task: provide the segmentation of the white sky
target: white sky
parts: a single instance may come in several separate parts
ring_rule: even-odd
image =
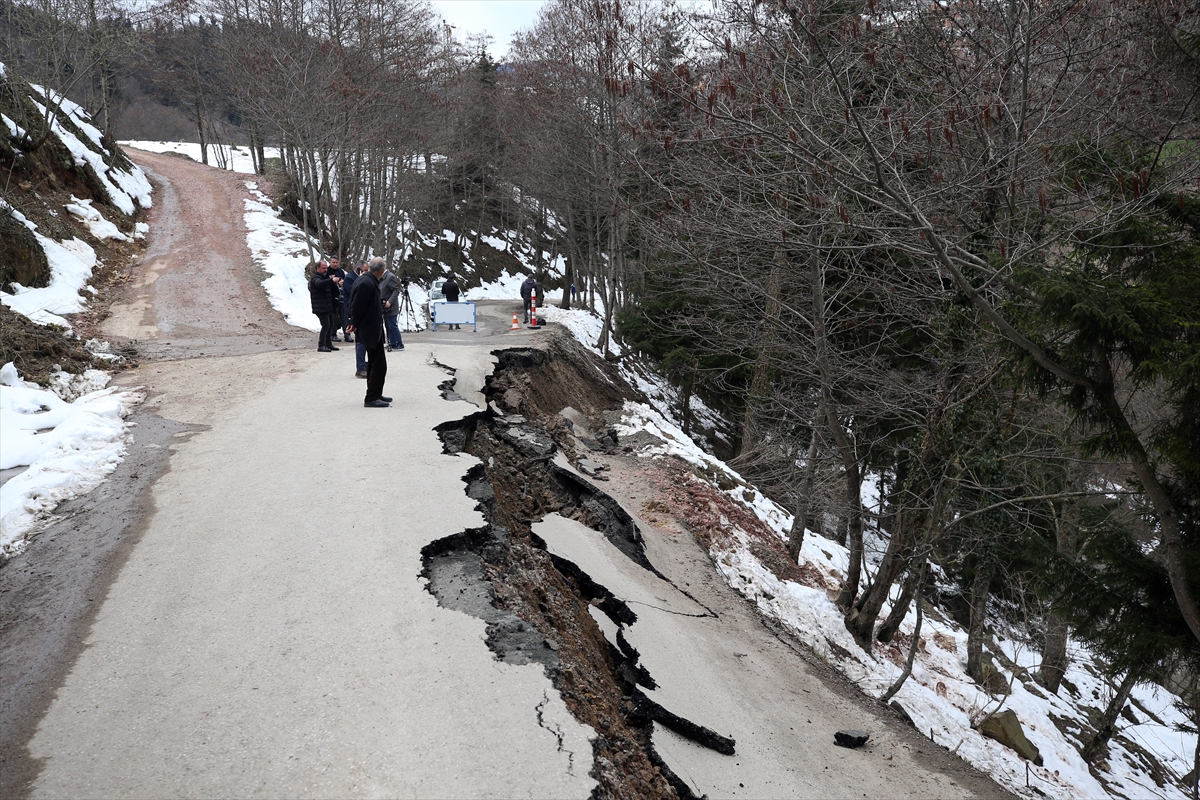
[[[458,38],[464,42],[469,34],[486,32],[494,38],[489,53],[500,61],[506,57],[512,35],[519,29],[531,27],[536,20],[538,10],[547,0],[433,0],[432,5],[435,14],[453,27]]]

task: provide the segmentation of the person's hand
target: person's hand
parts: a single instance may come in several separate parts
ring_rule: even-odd
[[[347,333],[354,333],[356,330],[356,326],[352,325],[348,325],[345,329]]]
[[[390,301],[384,301],[384,308],[390,309],[391,305]]]

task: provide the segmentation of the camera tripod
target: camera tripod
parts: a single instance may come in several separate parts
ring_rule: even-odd
[[[418,327],[417,313],[411,298],[408,279],[401,279],[401,296],[399,301],[398,320],[403,331],[408,332],[421,330],[424,326]]]

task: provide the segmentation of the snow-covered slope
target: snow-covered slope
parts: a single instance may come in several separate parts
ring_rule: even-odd
[[[74,337],[68,316],[86,310],[94,270],[104,258],[128,258],[134,249],[127,243],[145,236],[148,227],[130,218],[151,205],[151,185],[142,171],[119,153],[111,152],[89,114],[79,105],[43,87],[22,83],[0,65],[5,107],[33,130],[48,121],[48,139],[34,149],[23,125],[5,113],[0,136],[7,136],[6,155],[11,155],[16,176],[0,187],[0,214],[7,215],[4,243],[22,251],[20,267],[4,253],[6,291],[0,291],[0,302],[38,324],[58,326]],[[128,424],[125,419],[142,398],[140,392],[106,390],[110,375],[94,368],[73,376],[55,365],[38,373],[46,387],[24,381],[12,362],[0,369],[0,469],[6,473],[0,486],[0,561],[20,552],[60,502],[86,493],[101,483],[123,458]],[[30,348],[26,339],[37,326],[29,326],[5,345],[26,367],[45,351]],[[74,340],[80,354],[87,349],[98,361],[115,361],[106,342]],[[47,280],[46,286],[24,286],[16,277],[33,284]]]
[[[1110,746],[1108,757],[1091,769],[1080,756],[1081,740],[1114,692],[1091,653],[1074,642],[1070,648],[1071,663],[1059,694],[1051,695],[1031,678],[1042,658],[1035,645],[1017,629],[996,635],[997,667],[1010,692],[991,695],[966,675],[966,630],[935,608],[924,617],[913,672],[895,698],[920,730],[1020,796],[1070,798],[1189,798],[1184,779],[1192,769],[1198,739],[1181,708],[1180,698],[1153,682],[1137,686]],[[650,367],[623,359],[621,370],[654,404],[626,403],[617,430],[622,437],[649,434],[629,441],[641,442],[638,456],[653,459],[676,458],[691,466],[668,490],[667,506],[711,539],[710,556],[727,582],[767,615],[788,626],[819,655],[874,698],[881,697],[901,673],[915,627],[916,609],[911,609],[892,643],[867,654],[853,640],[833,599],[843,582],[850,555],[845,547],[807,530],[799,564],[782,578],[755,553],[774,552],[787,562],[785,541],[795,518],[684,434],[671,415],[676,393]],[[1003,745],[980,734],[975,726],[985,717],[1005,709],[1014,710],[1028,739],[1041,750],[1043,766],[1031,764]],[[560,312],[555,308],[547,317],[562,323],[594,353],[601,320],[585,311]]]
[[[109,215],[129,217],[151,206],[151,185],[140,168],[109,150],[90,115],[79,105],[39,85],[28,85],[27,105],[48,121],[53,142],[69,153],[74,163],[68,168],[79,176],[76,182],[91,187],[96,196],[81,199],[70,193],[66,202],[42,195],[36,187],[29,186],[21,196],[36,205],[49,205],[48,214],[63,219],[78,219],[77,236],[48,235],[17,206],[24,207],[14,196],[0,197],[0,214],[7,214],[28,230],[45,255],[50,268],[49,285],[42,287],[25,286],[13,280],[10,292],[0,290],[0,302],[40,324],[52,324],[71,330],[66,316],[84,310],[88,302],[84,294],[98,260],[95,248],[80,236],[125,241],[145,235],[145,224],[121,224],[132,233],[126,234],[96,206],[103,202]],[[5,115],[6,131],[0,131],[0,135],[8,135],[17,160],[25,157],[20,148],[24,143],[24,128]]]

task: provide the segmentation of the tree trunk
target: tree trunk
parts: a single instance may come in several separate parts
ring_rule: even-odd
[[[876,640],[885,644],[891,641],[906,616],[910,605],[917,591],[918,584],[921,580],[925,567],[923,563],[919,570],[913,570],[911,565],[899,597],[884,622],[879,628],[875,635]]]
[[[795,519],[788,539],[788,552],[793,563],[798,563],[806,531],[814,514],[813,492],[818,440],[818,425],[823,412],[819,400],[811,423],[811,437],[806,459],[802,489],[803,504],[800,516]]]
[[[1042,662],[1036,678],[1039,683],[1053,693],[1057,693],[1068,664],[1067,655],[1068,626],[1066,620],[1054,612],[1053,603],[1046,621],[1045,643]],[[1079,503],[1067,501],[1057,533],[1057,549],[1060,554],[1069,557],[1074,557],[1078,533]]]
[[[849,544],[849,562],[847,576],[836,604],[845,611],[850,611],[857,593],[861,575],[863,552],[861,492],[861,477],[852,445],[842,427],[831,399],[827,395],[825,403],[831,434],[842,456],[846,489],[846,527]],[[848,627],[851,621],[847,618]],[[869,641],[865,649],[869,649]]]
[[[986,619],[986,608],[989,597],[992,574],[992,566],[981,559],[972,585],[967,647],[967,673],[976,683],[983,684],[984,678],[982,672],[983,662],[982,658],[983,652],[984,626]]]
[[[1125,676],[1109,704],[1101,716],[1097,731],[1081,751],[1081,756],[1086,762],[1091,763],[1105,747],[1115,731],[1115,723],[1120,713],[1128,700],[1132,690],[1139,680],[1140,671],[1132,668]]]
[[[198,98],[194,103],[194,111],[195,123],[197,127],[202,163],[208,166],[208,153],[207,142],[204,129],[204,119],[201,102]]]
[[[915,579],[906,580],[906,590],[910,583],[917,596],[916,619],[908,654],[905,666],[901,674],[880,700],[880,702],[886,704],[895,696],[911,674],[915,659],[920,643],[920,637],[923,620],[923,608],[920,597],[920,592],[923,585],[927,569],[927,559],[922,559],[920,569],[915,572]]]
[[[761,327],[762,333],[758,343],[758,352],[748,394],[742,426],[739,455],[735,462],[744,463],[753,459],[759,437],[759,417],[761,408],[770,388],[770,365],[775,343],[775,330],[779,323],[781,308],[779,300],[781,278],[786,262],[782,249],[776,248],[767,284],[767,295],[764,305],[764,323]]]

